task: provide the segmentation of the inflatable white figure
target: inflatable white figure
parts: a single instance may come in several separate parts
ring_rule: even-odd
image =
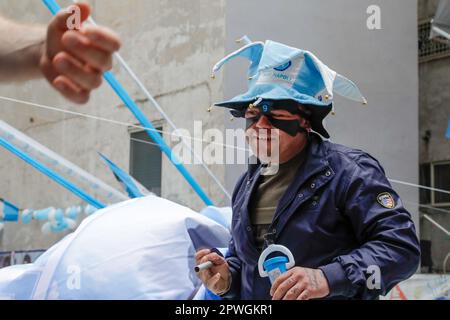
[[[0,270],[0,298],[7,299],[187,299],[193,298],[201,284],[193,270],[195,263],[194,254],[199,248],[220,247],[227,247],[230,236],[229,229],[207,217],[188,208],[152,195],[147,197],[130,200],[98,211],[84,220],[75,232],[67,236],[44,253],[34,264],[14,266]],[[224,220],[228,226],[229,213]]]

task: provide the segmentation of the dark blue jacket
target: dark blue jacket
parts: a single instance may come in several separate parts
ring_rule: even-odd
[[[404,207],[399,197],[386,178],[384,170],[376,159],[364,152],[322,140],[314,134],[307,150],[306,160],[297,173],[295,179],[280,200],[269,232],[272,232],[276,244],[284,245],[292,251],[296,266],[321,269],[327,278],[331,292],[327,299],[376,299],[380,294],[384,295],[399,282],[408,278],[417,270],[420,259],[419,243],[411,216]],[[229,251],[226,257],[232,273],[232,284],[230,290],[222,297],[226,299],[271,299],[269,278],[260,278],[257,266],[259,255],[254,243],[248,208],[251,196],[256,188],[261,169],[261,165],[251,165],[249,169],[239,180],[234,191],[232,201],[233,214],[232,223],[232,239],[229,245]],[[381,287],[369,289],[367,280],[373,271],[369,266],[379,266]],[[386,192],[393,196],[394,203],[384,203],[377,200],[378,196]]]

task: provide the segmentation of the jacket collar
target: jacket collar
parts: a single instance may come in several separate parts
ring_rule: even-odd
[[[310,141],[307,147],[306,153],[305,162],[302,167],[301,171],[301,175],[296,180],[306,181],[313,174],[317,173],[318,169],[328,165],[327,156],[327,145],[319,135],[315,133],[310,133]],[[261,162],[257,158],[256,164],[253,158],[253,164],[249,164],[248,171],[250,179],[259,171],[258,169],[262,166]]]
[[[322,140],[320,136],[316,134],[310,134],[310,142],[307,148],[304,163],[299,170],[289,187],[280,200],[273,220],[276,221],[296,198],[297,191],[313,176],[326,169],[329,165],[327,158],[328,148],[328,144]],[[249,225],[248,214],[248,207],[251,195],[255,192],[256,182],[260,176],[262,164],[259,161],[255,164],[249,164],[247,180],[247,196],[242,204],[245,213],[242,217],[244,225]],[[283,220],[279,225],[277,222],[277,233],[279,233],[283,228],[292,212],[289,214],[284,216]],[[249,252],[251,252],[256,262],[259,254],[255,248]],[[252,238],[248,236],[248,241],[253,242]],[[326,178],[327,180],[331,179],[333,174]],[[309,197],[306,197],[301,200],[304,201]],[[249,234],[245,233],[246,237]]]

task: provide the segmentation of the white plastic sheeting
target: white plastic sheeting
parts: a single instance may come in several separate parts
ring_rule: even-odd
[[[110,186],[94,176],[69,161],[26,135],[0,119],[0,137],[3,138],[14,145],[14,146],[34,159],[42,163],[50,168],[60,175],[67,178],[68,180],[76,182],[78,186],[96,193],[100,196],[108,203],[116,203],[127,200],[129,197]]]
[[[407,280],[400,283],[395,287],[385,296],[380,298],[383,300],[450,300],[450,275],[441,274],[416,274]]]
[[[149,196],[144,198],[134,199],[100,210],[95,214],[85,219],[77,230],[53,246],[37,260],[34,264],[15,266],[0,270],[0,298],[9,299],[191,299],[201,285],[193,270],[195,263],[194,256],[196,249],[208,247],[227,247],[230,237],[229,229],[190,209],[155,196]]]

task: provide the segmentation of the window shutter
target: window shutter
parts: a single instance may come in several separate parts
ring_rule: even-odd
[[[154,144],[154,142],[145,131],[131,133],[130,150],[130,171],[131,175],[150,191],[160,196],[161,194],[161,183],[162,161],[162,154],[158,146]],[[157,128],[158,131],[162,130],[161,128]]]

